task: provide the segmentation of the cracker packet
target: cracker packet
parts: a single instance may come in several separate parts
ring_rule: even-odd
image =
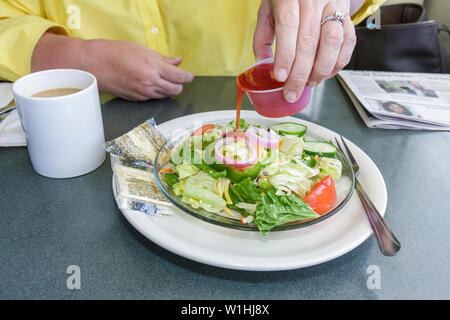
[[[123,135],[113,140],[106,143],[106,151],[112,154],[119,156],[121,159],[144,164],[152,165],[158,152],[166,142],[167,140],[157,127],[154,118],[151,118]]]
[[[120,209],[129,209],[142,212],[151,215],[159,216],[172,214],[172,204],[167,198],[159,189],[156,183],[153,172],[153,167],[148,165],[139,165],[130,163],[130,162],[121,160],[117,155],[110,154],[112,170],[113,169],[117,203]]]
[[[156,156],[167,140],[158,129],[153,117],[142,124],[136,127],[125,134],[113,140],[106,143],[106,151],[110,153],[111,165],[114,177],[114,185],[116,193],[116,200],[120,209],[129,209],[156,216],[164,216],[173,214],[172,204],[160,190],[155,180],[153,170],[153,163]],[[170,155],[170,147],[165,151],[168,156]]]

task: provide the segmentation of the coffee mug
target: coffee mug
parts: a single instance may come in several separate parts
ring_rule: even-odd
[[[21,78],[14,83],[12,89],[17,108],[26,138],[29,156],[34,170],[41,175],[53,178],[67,178],[79,176],[93,171],[103,163],[106,157],[104,145],[105,141],[97,81],[93,75],[84,71],[72,69],[55,69],[31,73]],[[76,88],[81,90],[72,94],[50,97],[33,97],[36,93],[59,88]]]

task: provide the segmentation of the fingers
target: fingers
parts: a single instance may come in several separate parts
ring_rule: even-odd
[[[138,97],[139,100],[158,99],[179,95],[182,92],[184,83],[192,82],[194,76],[192,73],[177,67],[181,62],[181,57],[175,57],[173,58],[164,56],[159,54],[154,55],[158,58],[153,61],[151,68],[143,72],[143,77],[137,86],[137,94],[146,97],[146,99],[140,99],[143,97]]]
[[[178,84],[172,83],[162,78],[158,78],[148,85],[143,87],[140,87],[136,93],[136,96],[143,96],[147,98],[138,100],[159,99],[179,95],[183,89],[183,84]]]
[[[180,84],[173,83],[168,81],[164,79],[159,79],[156,83],[157,88],[157,92],[167,96],[173,96],[178,95],[182,92],[183,88],[184,87]]]
[[[159,71],[161,78],[173,83],[179,84],[192,82],[194,77],[193,73],[186,71],[175,66],[167,63],[162,63],[160,66]]]
[[[284,90],[285,99],[289,102],[294,102],[298,100],[303,90],[305,85],[309,78],[313,67],[320,35],[320,25],[322,17],[323,8],[320,2],[305,1],[301,2],[300,11],[300,21],[295,54],[295,59],[289,74]]]
[[[126,100],[133,101],[146,101],[150,99],[151,97],[142,94],[137,92],[127,92],[125,93],[116,95]]]
[[[127,100],[136,101],[145,101],[153,99],[160,99],[167,98],[176,94],[171,93],[167,92],[169,90],[158,87],[152,86],[137,91],[127,92],[126,94],[122,94],[121,97]],[[181,93],[182,89],[181,87],[181,89],[177,89],[178,93],[177,94]]]
[[[344,36],[344,40],[335,66],[330,77],[332,77],[340,71],[350,62],[357,40],[355,30],[353,23],[348,15],[345,20],[343,28]]]
[[[299,0],[288,0],[284,1],[274,2],[273,13],[274,17],[276,44],[276,51],[274,62],[274,73],[275,77],[278,81],[283,82],[287,80],[291,70],[296,54],[297,40],[300,21],[300,15]]]
[[[256,60],[257,61],[272,57],[272,46],[274,39],[274,23],[271,8],[270,0],[263,0],[259,9],[258,14],[258,18],[253,40],[253,48]]]
[[[179,95],[183,89],[183,85],[181,84],[171,82],[166,80],[162,78],[158,75],[154,74],[151,81],[145,84],[138,89],[138,94],[143,95],[147,97],[147,99],[162,98]]]
[[[178,56],[176,57],[169,57],[161,55],[161,59],[165,62],[167,63],[175,66],[179,66],[181,64],[182,60],[182,58]]]
[[[161,92],[158,88],[155,88],[151,98],[154,99],[161,99],[168,98],[169,96],[169,95],[162,93]]]
[[[309,79],[308,86],[315,86],[324,80],[330,77],[336,65],[336,63],[340,54],[342,45],[344,41],[344,29],[340,22],[336,21],[330,21],[322,25],[319,46],[313,68]],[[329,5],[324,10],[322,19],[333,14],[338,10],[343,10],[343,8]],[[343,13],[347,15],[347,12]]]
[[[121,94],[118,95],[118,96],[127,100],[134,101],[146,101],[152,99],[160,99],[169,97],[169,95],[167,94],[162,93],[158,87],[150,86],[152,87],[148,87],[139,89],[131,89],[126,91]]]

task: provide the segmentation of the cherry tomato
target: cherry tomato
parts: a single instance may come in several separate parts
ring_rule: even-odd
[[[206,124],[201,127],[196,129],[191,135],[192,136],[202,135],[208,131],[214,129],[215,127],[215,125],[213,124]]]
[[[312,189],[303,199],[306,203],[308,203],[313,210],[317,213],[321,215],[329,211],[333,206],[336,200],[336,191],[335,187],[334,182],[331,176],[327,176],[316,184]]]

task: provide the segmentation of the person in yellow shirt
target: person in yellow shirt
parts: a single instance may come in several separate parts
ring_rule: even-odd
[[[180,94],[184,84],[193,80],[194,75],[236,75],[255,61],[272,56],[273,48],[275,52],[274,76],[280,81],[286,81],[284,95],[289,102],[298,99],[305,85],[314,86],[337,73],[349,62],[356,40],[353,25],[376,11],[385,0],[110,0],[0,0],[0,80],[14,81],[27,73],[54,68],[75,68],[89,71],[97,77],[100,90],[130,100],[144,100]],[[335,14],[340,11],[345,15],[342,20]]]

